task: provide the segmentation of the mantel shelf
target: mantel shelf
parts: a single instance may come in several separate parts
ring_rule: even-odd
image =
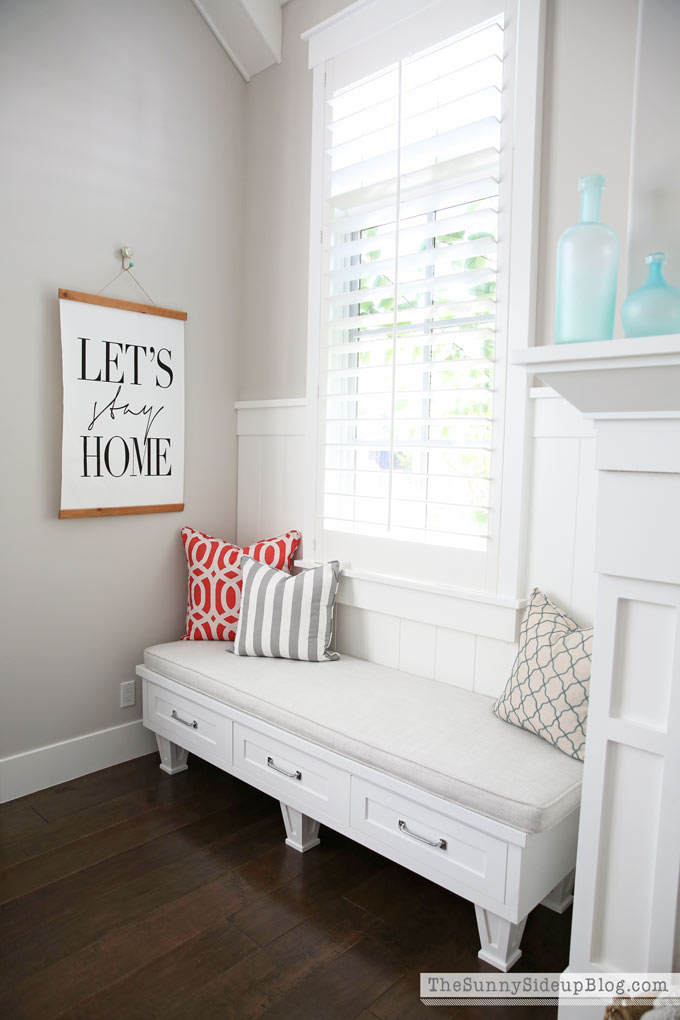
[[[550,386],[588,417],[600,418],[615,417],[680,417],[680,333],[661,336],[535,347],[515,352],[512,359],[515,365],[521,366]]]

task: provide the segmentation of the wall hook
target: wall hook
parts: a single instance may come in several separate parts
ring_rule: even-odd
[[[127,270],[131,269],[135,264],[130,260],[133,253],[132,247],[126,246],[120,249],[121,256],[122,262],[122,269]]]

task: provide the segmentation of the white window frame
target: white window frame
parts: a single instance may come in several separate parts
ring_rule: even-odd
[[[469,629],[494,635],[513,641],[515,622],[491,627],[490,619],[497,610],[518,610],[521,604],[528,496],[528,438],[529,388],[527,375],[513,364],[512,353],[535,344],[542,101],[546,0],[505,0],[506,35],[515,54],[514,88],[509,96],[506,116],[512,118],[512,137],[503,172],[510,177],[512,218],[508,232],[508,210],[500,209],[499,232],[509,233],[509,245],[503,247],[510,261],[504,291],[499,295],[498,311],[507,321],[506,342],[502,360],[496,363],[495,401],[500,429],[500,504],[490,516],[490,533],[498,537],[488,558],[484,591],[424,584],[416,579],[378,575],[355,569],[343,572],[362,593],[363,608],[379,608],[389,586],[396,591],[405,588],[443,598],[447,606],[459,606],[466,622],[471,607],[487,606],[491,613],[475,613],[481,623]],[[437,0],[360,0],[301,36],[309,42],[309,66],[313,73],[312,139],[306,437],[305,562],[313,561],[317,525],[318,477],[320,350],[322,269],[319,253],[323,238],[325,62],[352,47],[357,37],[364,41],[385,28],[430,7]],[[431,599],[427,619],[439,616]],[[455,628],[457,614],[445,624]]]

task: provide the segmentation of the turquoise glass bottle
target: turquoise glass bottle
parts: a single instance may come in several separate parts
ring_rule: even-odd
[[[564,232],[558,244],[555,343],[568,343],[611,339],[613,334],[616,300],[619,253],[619,242],[615,230],[600,221],[601,202],[605,179],[600,173],[581,177],[578,184],[581,197],[581,220]]]
[[[680,290],[668,284],[663,276],[663,267],[667,260],[665,253],[657,252],[647,255],[645,260],[649,267],[649,276],[644,285],[630,294],[622,306],[621,317],[626,337],[652,336],[673,333],[680,333]]]

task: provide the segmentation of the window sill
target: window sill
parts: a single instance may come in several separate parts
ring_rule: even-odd
[[[341,570],[341,581],[337,599],[339,603],[456,630],[511,642],[516,640],[519,620],[525,601],[485,592],[431,584],[410,579],[369,573],[352,568]],[[294,566],[305,569],[319,565],[315,560],[301,559],[295,561]]]

